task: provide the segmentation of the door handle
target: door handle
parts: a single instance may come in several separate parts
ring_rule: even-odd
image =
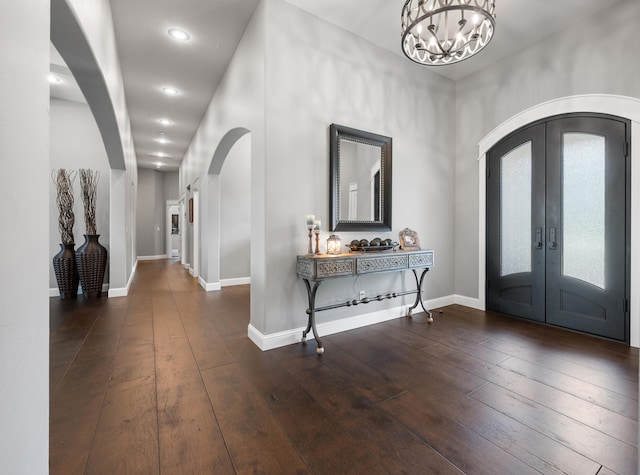
[[[558,249],[557,248],[556,233],[556,229],[555,227],[551,227],[550,229],[549,227],[549,238],[548,243],[549,249],[554,250]]]
[[[536,228],[535,231],[535,235],[534,246],[536,249],[540,249],[543,247],[543,243],[542,238],[543,240],[543,232],[542,228]]]

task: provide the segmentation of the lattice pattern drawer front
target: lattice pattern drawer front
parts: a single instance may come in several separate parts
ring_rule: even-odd
[[[428,251],[428,252],[412,254],[409,255],[409,268],[433,267],[434,263],[434,254],[432,251]]]
[[[351,275],[355,274],[354,259],[329,259],[325,260],[317,260],[317,278],[325,278],[330,277]]]
[[[314,267],[312,259],[306,259],[303,257],[298,256],[297,263],[297,275],[303,278],[310,279],[314,279]]]
[[[383,256],[367,258],[359,258],[357,262],[357,273],[359,274],[397,270],[403,269],[407,268],[407,255],[393,255],[391,256]]]

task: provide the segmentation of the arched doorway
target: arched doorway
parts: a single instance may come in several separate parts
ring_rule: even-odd
[[[580,113],[550,117],[522,128],[502,140],[487,152],[487,309],[622,341],[629,341],[627,305],[628,299],[628,175],[629,163],[626,144],[629,140],[629,121],[608,115]]]
[[[588,112],[612,115],[631,120],[631,143],[640,143],[640,99],[615,95],[594,94],[559,98],[534,106],[514,116],[501,124],[480,141],[478,161],[478,222],[479,226],[478,245],[478,308],[484,310],[486,306],[486,193],[487,151],[505,137],[526,125],[551,116],[568,113]],[[630,318],[630,345],[636,347],[640,347],[640,289],[637,284],[640,279],[640,219],[631,215],[631,226],[630,300],[629,310]],[[631,209],[640,209],[640,167],[631,166]],[[640,147],[631,146],[631,164],[640,160]]]
[[[207,277],[206,290],[219,290],[223,285],[234,285],[247,283],[251,272],[251,257],[249,261],[249,274],[244,276],[232,273],[244,270],[251,239],[250,225],[251,219],[247,215],[250,211],[251,193],[250,178],[251,156],[251,135],[249,129],[238,127],[228,131],[219,142],[209,167],[207,176],[205,205],[207,220],[205,232],[207,243]],[[228,158],[234,161],[234,166],[228,167],[231,174],[229,184],[220,180],[224,165]],[[221,265],[224,258],[223,253],[231,264],[225,268],[225,272],[230,272],[226,279],[223,278]],[[242,211],[235,213],[231,208],[240,204]],[[225,184],[229,189],[229,193],[225,192]],[[223,225],[227,229],[223,233]],[[239,162],[241,167],[235,167]],[[223,209],[225,202],[227,207]]]

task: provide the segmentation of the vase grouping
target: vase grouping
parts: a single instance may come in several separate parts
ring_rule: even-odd
[[[107,260],[107,249],[98,242],[99,235],[84,235],[86,241],[74,252],[74,244],[61,244],[61,251],[52,259],[61,299],[76,298],[78,291],[78,284],[82,285],[82,293],[85,298],[100,298],[101,296]]]

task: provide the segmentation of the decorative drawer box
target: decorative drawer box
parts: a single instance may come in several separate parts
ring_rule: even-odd
[[[297,263],[297,274],[301,277],[313,280],[328,278],[333,277],[355,275],[355,258],[319,258],[302,256],[298,256]]]
[[[297,256],[297,275],[302,278],[314,281],[318,281],[329,278],[393,271],[398,271],[421,268],[431,268],[434,264],[434,250],[405,251],[368,253],[349,253],[335,256],[325,255],[311,255]]]
[[[396,270],[407,269],[407,254],[393,254],[395,255],[368,257],[361,257],[357,258],[357,273],[360,274],[380,272]]]
[[[408,267],[413,268],[434,267],[434,255],[433,251],[424,251],[426,252],[413,253],[408,255],[409,259]]]

